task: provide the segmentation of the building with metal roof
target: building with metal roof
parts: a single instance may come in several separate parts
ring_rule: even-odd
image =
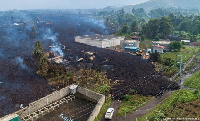
[[[92,46],[95,46],[101,48],[108,48],[112,46],[115,46],[120,45],[120,41],[123,40],[124,40],[125,37],[123,36],[107,35],[104,35],[96,34],[95,35],[91,35],[77,36],[75,38],[75,42],[77,42],[85,44]]]

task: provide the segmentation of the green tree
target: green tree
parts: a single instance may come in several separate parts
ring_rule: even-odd
[[[174,60],[172,58],[169,58],[165,59],[164,65],[165,63],[165,65],[170,67],[174,65]]]
[[[125,96],[124,94],[124,98],[127,102],[129,100],[130,96],[131,95],[127,94]]]
[[[141,36],[141,41],[144,41],[145,39],[145,35],[143,33]]]
[[[135,19],[131,25],[131,31],[133,32],[137,32],[139,30],[138,25],[137,19],[136,21]]]
[[[159,36],[155,36],[155,41],[159,41],[160,40]]]
[[[183,47],[182,46],[181,42],[177,41],[173,41],[175,42],[171,42],[170,45],[170,50],[179,50]]]
[[[160,20],[159,33],[162,38],[165,39],[169,36],[172,30],[172,23],[170,18],[168,17],[162,17]]]
[[[122,30],[120,31],[123,33],[127,34],[129,29],[129,26],[125,23],[123,26]]]
[[[44,48],[41,42],[40,41],[36,41],[35,44],[34,50],[33,50],[32,54],[35,59],[39,62],[40,61],[40,57],[41,59],[44,55]]]
[[[49,66],[47,57],[45,55],[41,57],[39,62],[38,65],[38,73],[43,76],[46,76],[48,72]]]

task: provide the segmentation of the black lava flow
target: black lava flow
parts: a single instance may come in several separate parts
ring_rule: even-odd
[[[5,12],[0,20],[0,65],[0,117],[18,110],[21,104],[25,106],[34,101],[50,93],[55,89],[48,85],[48,81],[36,74],[36,65],[31,56],[34,46],[35,41],[40,40],[45,47],[45,51],[49,51],[49,47],[52,42],[44,38],[44,34],[50,29],[51,30],[50,37],[54,37],[55,40],[62,49],[65,45],[64,53],[64,59],[71,60],[71,62],[67,66],[79,67],[76,58],[84,58],[85,62],[92,64],[94,69],[98,68],[100,70],[101,65],[113,65],[113,69],[107,71],[107,75],[112,81],[119,80],[125,80],[119,85],[114,85],[110,93],[114,94],[118,98],[122,99],[125,94],[129,93],[130,89],[137,91],[139,94],[148,95],[155,95],[159,93],[170,85],[168,89],[174,90],[180,88],[177,84],[166,79],[158,76],[159,75],[154,69],[153,65],[140,59],[139,57],[128,54],[116,52],[111,50],[99,48],[77,43],[74,42],[74,37],[79,35],[100,34],[113,34],[112,29],[106,27],[102,21],[94,19],[90,15],[80,14],[72,14],[67,11],[35,11],[31,12],[25,11],[18,11],[13,13]],[[83,49],[86,53],[88,51],[96,52],[96,56],[93,61],[87,60],[87,56],[82,53]],[[30,37],[32,22],[33,20],[36,30],[36,35],[34,39]],[[22,28],[21,23],[26,20],[26,29]],[[119,90],[121,90],[119,94]]]

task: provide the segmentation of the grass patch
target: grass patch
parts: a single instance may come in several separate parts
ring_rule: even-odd
[[[136,95],[130,95],[128,100],[123,100],[121,106],[120,104],[120,108],[117,113],[117,116],[124,116],[125,112],[128,113],[132,113],[132,112],[137,110],[139,108],[147,103],[152,97],[148,97],[142,96],[138,94],[134,94]]]
[[[169,118],[174,117],[178,118],[189,117],[196,117],[196,114],[200,115],[198,113],[192,114],[191,115],[191,111],[197,110],[195,109],[200,107],[198,106],[195,107],[197,108],[184,107],[184,105],[189,104],[189,102],[196,100],[199,98],[199,94],[200,94],[198,90],[190,90],[182,89],[174,92],[160,104],[159,104],[151,111],[145,115],[140,118],[139,117],[139,121],[145,121],[146,119],[151,120],[158,120],[160,121],[164,119],[162,118]],[[187,110],[183,110],[183,108],[190,108]],[[181,114],[180,116],[180,112],[181,110]],[[199,103],[200,105],[200,102]]]
[[[96,116],[94,121],[100,121],[107,110],[110,105],[112,101],[111,97],[109,96],[110,97],[106,97],[106,101],[103,105],[98,115],[97,114],[97,118]]]
[[[161,66],[164,73],[166,75],[172,77],[170,76],[174,75],[174,73],[178,72],[180,68],[180,64],[176,62],[180,62],[180,56],[176,56],[179,55],[183,55],[183,63],[186,63],[193,55],[197,53],[200,49],[199,47],[192,47],[186,46],[185,48],[180,50],[181,51],[167,52],[165,53],[160,55],[161,61],[161,63],[159,63],[163,66]],[[167,66],[166,65],[165,63],[168,58],[171,58],[172,62],[171,61],[172,66],[171,67]],[[188,69],[195,64],[191,64],[190,67],[186,68]]]
[[[192,69],[196,64],[197,66],[197,63],[193,61],[190,63],[189,63],[185,70],[188,71]]]
[[[196,51],[195,50],[194,52],[194,47],[185,47],[185,49],[181,49],[180,51],[168,52],[167,52],[163,54],[161,54],[161,61],[163,62],[168,58],[170,58],[176,61],[180,61],[180,57],[176,55],[183,55],[184,57],[183,58],[183,62],[187,62],[193,55],[197,51],[197,49],[195,49]]]
[[[200,89],[200,71],[198,71],[196,72],[184,82],[184,86],[186,86],[192,88]]]

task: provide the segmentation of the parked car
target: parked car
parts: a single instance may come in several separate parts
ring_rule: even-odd
[[[105,119],[112,119],[113,114],[114,112],[114,108],[108,108],[106,114],[105,115]]]

